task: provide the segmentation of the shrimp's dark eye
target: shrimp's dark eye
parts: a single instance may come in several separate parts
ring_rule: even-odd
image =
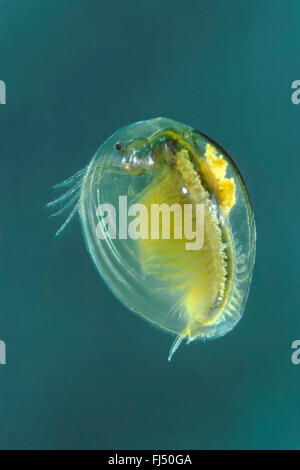
[[[115,145],[115,149],[118,151],[120,151],[122,147],[123,146],[119,143],[116,143]]]

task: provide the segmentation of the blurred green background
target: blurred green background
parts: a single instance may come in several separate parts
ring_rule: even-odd
[[[1,0],[0,5],[0,78],[7,84],[7,104],[0,106],[0,337],[7,344],[7,365],[0,366],[0,449],[58,448],[83,449],[231,449],[300,448],[299,413],[300,368],[291,363],[291,342],[300,337],[299,306],[299,147],[300,107],[291,103],[291,82],[300,78],[300,5],[298,0],[202,0],[186,1],[30,0]],[[52,237],[61,220],[49,219],[45,204],[54,197],[50,187],[85,166],[100,143],[120,127],[132,122],[157,116],[165,116],[192,125],[219,142],[236,161],[247,183],[255,211],[258,236],[256,267],[245,315],[233,332],[217,341],[183,347],[169,365],[167,357],[172,338],[144,322],[119,303],[101,280],[86,250],[77,218],[59,240]]]

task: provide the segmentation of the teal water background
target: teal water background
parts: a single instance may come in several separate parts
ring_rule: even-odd
[[[33,0],[1,0],[0,5],[0,78],[7,84],[7,104],[0,106],[0,337],[7,344],[7,365],[0,365],[0,449],[91,449],[165,449],[233,449],[300,448],[299,405],[300,367],[291,363],[291,342],[300,338],[299,265],[299,193],[300,107],[291,103],[291,82],[300,78],[300,3],[296,0],[213,0],[183,1]],[[116,300],[100,278],[85,247],[78,218],[59,240],[52,237],[60,221],[49,218],[45,205],[54,196],[50,187],[85,166],[100,143],[120,127],[132,122],[157,116],[165,116],[192,125],[219,142],[236,161],[247,183],[255,211],[257,227],[257,259],[251,291],[244,316],[233,332],[214,342],[192,344],[181,349],[169,365],[167,357],[172,338],[132,314]]]

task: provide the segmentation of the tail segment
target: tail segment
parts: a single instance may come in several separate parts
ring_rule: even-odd
[[[184,339],[186,337],[179,335],[175,338],[175,340],[172,345],[168,356],[168,361],[170,362],[174,354]]]

